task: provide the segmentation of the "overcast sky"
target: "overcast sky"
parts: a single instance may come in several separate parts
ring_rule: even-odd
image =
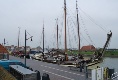
[[[33,41],[27,40],[27,45],[33,47],[42,46],[42,33],[43,23],[44,21],[45,35],[45,47],[56,47],[56,20],[58,17],[59,33],[59,47],[62,48],[64,47],[64,8],[64,0],[0,0],[0,41],[1,45],[4,41],[4,37],[8,43],[5,45],[17,45],[18,43],[18,34],[19,28],[17,27],[20,27],[20,46],[24,46],[25,38],[25,29],[28,33],[27,34],[27,38],[28,38],[33,35]],[[118,29],[118,0],[78,0],[79,14],[80,30],[81,42],[81,46],[86,45],[93,45],[98,48],[99,47],[103,47],[107,38],[107,33],[111,30],[113,34],[113,35],[110,42],[109,48],[118,48],[118,42],[117,44],[118,39],[117,35]],[[67,4],[67,41],[68,45],[67,47],[73,48],[77,48],[78,44],[77,30],[76,19],[76,0],[66,0]]]

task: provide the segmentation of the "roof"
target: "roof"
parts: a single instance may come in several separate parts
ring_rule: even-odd
[[[92,45],[86,45],[88,46],[83,46],[81,49],[81,51],[93,51],[97,49]]]
[[[7,49],[2,45],[0,43],[0,53],[8,53]]]
[[[21,62],[17,60],[13,60],[1,59],[0,62]]]
[[[19,72],[24,75],[26,74],[30,74],[35,73],[37,72],[32,71],[29,69],[23,67],[19,65],[10,65],[10,67],[11,67]]]

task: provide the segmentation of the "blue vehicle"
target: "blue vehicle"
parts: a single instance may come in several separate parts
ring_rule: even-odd
[[[1,60],[0,61],[0,66],[1,66],[7,70],[9,71],[10,70],[9,66],[12,65],[19,65],[24,67],[27,68],[23,63],[17,60],[11,60],[3,59]]]

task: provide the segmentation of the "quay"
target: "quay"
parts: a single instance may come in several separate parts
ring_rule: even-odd
[[[81,72],[68,69],[70,68],[68,67],[67,67],[56,64],[49,63],[35,60],[29,59],[26,60],[26,65],[29,67],[30,67],[35,71],[36,70],[40,71],[40,73],[42,76],[44,72],[45,73],[49,74],[50,80],[86,80],[86,76],[84,72],[85,71]],[[25,61],[23,58],[15,57],[13,56],[9,56],[9,59],[15,59],[20,61],[24,63]],[[91,74],[89,74],[88,80],[91,80]]]

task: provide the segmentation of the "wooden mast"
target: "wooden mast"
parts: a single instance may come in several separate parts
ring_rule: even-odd
[[[67,46],[66,33],[66,0],[64,0],[64,10],[65,20],[64,18],[65,22],[65,26],[64,24],[65,28],[65,60],[67,61],[68,60],[67,53]]]
[[[43,23],[43,53],[44,51],[44,21]]]
[[[76,5],[77,17],[77,21],[78,33],[78,37],[79,41],[78,39],[79,43],[78,50],[79,52],[78,54],[80,54],[80,33],[79,23],[78,10],[77,0],[76,1]]]
[[[18,37],[18,52],[19,50],[19,43],[20,31],[20,27],[17,28],[19,28]]]
[[[43,60],[44,58],[44,20],[43,23],[43,54],[42,52],[43,56]]]
[[[57,19],[57,50],[58,48],[58,17]]]

